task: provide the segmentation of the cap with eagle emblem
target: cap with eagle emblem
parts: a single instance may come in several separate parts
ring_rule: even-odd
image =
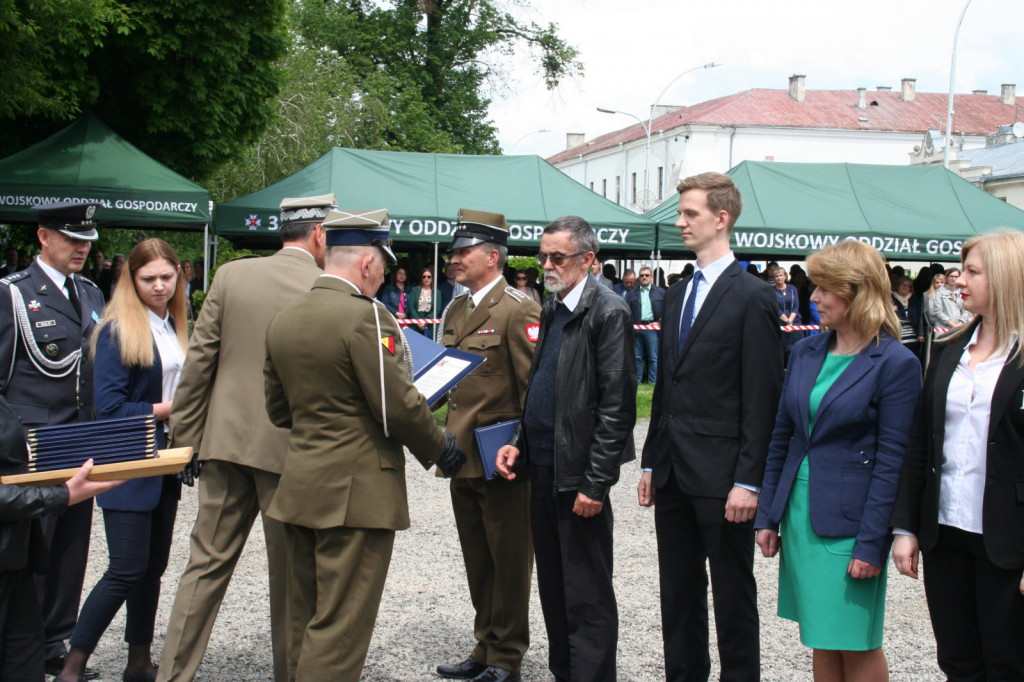
[[[97,223],[92,220],[99,203],[93,202],[72,201],[74,202],[51,202],[33,206],[33,210],[39,214],[38,222],[40,227],[58,231],[70,238],[86,241],[93,241],[98,240]]]

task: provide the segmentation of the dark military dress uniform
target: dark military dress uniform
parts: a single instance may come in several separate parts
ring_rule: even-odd
[[[89,354],[90,336],[103,311],[104,299],[96,284],[75,274],[73,280],[79,301],[77,309],[36,260],[26,269],[0,279],[0,390],[25,427],[64,424],[94,419],[92,363]],[[46,658],[62,656],[65,652],[63,640],[70,636],[76,621],[88,552],[93,504],[91,499],[72,506],[63,516],[43,518],[44,535],[50,549],[46,574],[41,580],[43,614],[46,625]]]

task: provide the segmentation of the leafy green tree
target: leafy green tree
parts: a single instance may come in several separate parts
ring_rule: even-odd
[[[529,47],[537,60],[539,71],[549,88],[555,88],[562,78],[582,72],[577,50],[558,37],[554,23],[546,26],[521,22],[498,0],[296,0],[297,31],[311,44],[327,46],[340,54],[362,80],[367,95],[386,103],[390,123],[381,131],[381,148],[430,152],[499,153],[494,126],[488,121],[486,87],[500,87],[502,58],[522,44]]]
[[[0,68],[4,85],[0,90],[0,121],[23,117],[36,117],[52,120],[68,120],[80,113],[82,101],[91,101],[98,84],[96,78],[89,73],[86,58],[103,45],[111,33],[126,32],[132,25],[126,8],[114,0],[0,0]]]
[[[6,131],[0,142],[0,154],[11,154],[52,133],[86,110],[91,110],[126,139],[166,165],[187,176],[200,178],[257,138],[272,119],[272,100],[282,82],[275,64],[289,45],[285,21],[288,0],[249,0],[241,4],[233,0],[136,0],[123,6],[111,0],[0,0],[0,74],[6,86],[0,116]],[[22,92],[9,86],[23,71],[31,86],[27,104],[21,103]],[[7,61],[8,53],[24,49],[24,55]]]

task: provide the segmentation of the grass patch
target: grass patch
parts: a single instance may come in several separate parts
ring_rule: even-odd
[[[650,418],[651,414],[654,388],[654,384],[639,384],[638,387],[636,401],[636,415],[638,419],[643,418]]]

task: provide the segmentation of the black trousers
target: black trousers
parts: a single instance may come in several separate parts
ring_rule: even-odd
[[[689,496],[683,493],[672,472],[664,486],[655,490],[655,520],[658,545],[659,569],[666,677],[670,682],[708,680],[710,673],[708,599],[708,577],[704,562],[710,563],[722,682],[756,681],[760,679],[759,629],[756,588],[753,572],[754,533],[752,521],[738,525],[724,520],[726,499]]]
[[[37,587],[39,591],[44,623],[45,655],[47,659],[62,656],[67,652],[64,641],[70,637],[75,626],[81,598],[90,541],[93,507],[93,500],[89,499],[72,506],[61,516],[48,516],[40,519],[48,554],[45,575],[37,576]]]
[[[924,584],[933,630],[936,638],[938,664],[950,682],[998,682],[1024,680],[1024,598],[1019,589],[1022,571],[1002,569],[988,560],[981,535],[941,525],[937,545],[923,556]]]
[[[27,568],[14,571],[0,571],[0,680],[7,682],[39,682],[44,679],[43,621],[31,571]]]
[[[178,500],[172,483],[167,482],[157,507],[150,511],[124,511],[108,509],[103,510],[109,558],[108,568],[86,599],[71,638],[71,645],[89,655],[93,652],[100,638],[122,606],[126,607],[125,641],[130,645],[152,644],[162,576],[167,566]]]
[[[613,565],[613,517],[610,501],[606,500],[601,513],[587,520],[572,512],[577,492],[555,492],[553,468],[533,465],[531,469],[531,517],[539,592],[549,643],[549,668],[558,681],[586,682],[615,681],[618,628],[618,613],[612,581]]]

